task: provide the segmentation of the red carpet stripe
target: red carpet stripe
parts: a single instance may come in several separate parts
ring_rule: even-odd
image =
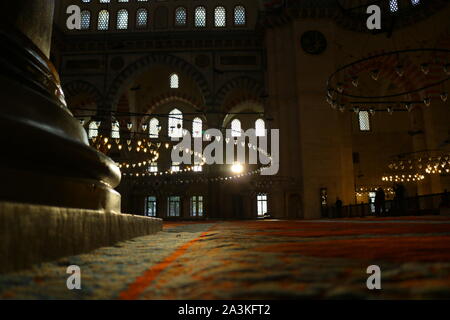
[[[152,283],[161,272],[186,252],[188,248],[203,237],[205,237],[209,232],[209,230],[204,232],[198,237],[184,244],[178,248],[169,256],[159,263],[155,265],[150,268],[141,276],[136,279],[127,289],[119,294],[119,299],[124,300],[134,300],[138,298],[140,294],[144,292],[147,287]]]

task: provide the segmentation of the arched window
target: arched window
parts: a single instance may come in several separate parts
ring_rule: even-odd
[[[86,10],[82,10],[84,11],[81,11],[81,29],[84,30],[88,30],[90,27],[90,23],[91,15],[90,11]]]
[[[119,122],[116,121],[112,123],[111,136],[111,138],[118,139],[120,139],[120,127]]]
[[[370,121],[369,112],[367,111],[360,111],[358,114],[360,131],[370,131]]]
[[[149,137],[152,138],[158,138],[159,134],[159,120],[155,118],[153,118],[150,120],[149,127]]]
[[[168,133],[169,137],[176,138],[180,138],[182,137],[183,129],[183,116],[181,111],[177,109],[173,109],[169,114],[168,125]]]
[[[95,121],[93,121],[89,123],[88,136],[89,139],[91,139],[98,136],[98,127]]]
[[[234,24],[237,26],[242,26],[246,25],[246,11],[244,6],[236,6],[234,9]]]
[[[129,0],[118,0],[119,4],[121,2],[129,2]]]
[[[136,27],[139,28],[143,28],[147,27],[148,23],[148,10],[144,8],[139,8],[136,15]]]
[[[420,4],[420,0],[411,0],[411,4],[414,6],[419,5]]]
[[[171,74],[170,79],[170,88],[174,89],[178,89],[179,87],[179,77],[178,75],[174,73],[175,74]]]
[[[231,136],[234,137],[240,137],[242,133],[241,124],[240,120],[236,119],[234,119],[231,123]]]
[[[226,11],[225,7],[221,6],[217,7],[216,6],[214,13],[214,19],[215,27],[225,27],[226,25]]]
[[[86,3],[90,3],[92,1],[90,0],[82,0],[82,2]]]
[[[122,9],[118,11],[117,16],[117,29],[120,30],[124,30],[128,29],[128,12],[126,9]]]
[[[186,8],[182,7],[178,7],[175,11],[175,25],[178,26],[185,26],[187,22],[187,15]]]
[[[265,132],[265,123],[263,119],[257,119],[255,122],[255,133],[257,137],[262,137],[266,135]]]
[[[391,12],[397,12],[399,8],[398,4],[398,0],[389,0],[389,7]]]
[[[206,8],[202,6],[200,6],[195,9],[195,27],[206,27]]]
[[[197,117],[193,119],[192,130],[192,136],[195,138],[201,138],[202,136],[202,119],[201,119]]]
[[[108,30],[109,28],[109,12],[106,10],[101,10],[98,15],[98,30]]]
[[[100,3],[110,3],[110,0],[100,0]]]

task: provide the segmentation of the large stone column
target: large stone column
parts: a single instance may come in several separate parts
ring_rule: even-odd
[[[120,183],[120,170],[110,158],[90,147],[85,130],[67,108],[57,72],[49,60],[54,0],[16,0],[0,2],[0,109],[0,143],[2,150],[0,161],[0,236],[0,273],[27,267],[34,263],[87,251],[119,241],[154,232],[161,228],[161,221],[120,214],[120,194],[113,189]]]

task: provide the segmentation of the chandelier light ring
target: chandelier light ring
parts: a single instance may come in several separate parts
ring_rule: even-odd
[[[391,98],[408,95],[408,94],[412,94],[426,90],[437,86],[446,82],[450,79],[450,77],[444,78],[446,79],[431,84],[420,88],[411,90],[396,94],[381,96],[362,96],[343,93],[339,93],[340,96],[349,98],[368,99],[382,99]],[[360,103],[358,102],[351,102],[354,104]],[[399,101],[394,102],[398,104]],[[409,101],[409,102],[414,103],[413,101]],[[421,103],[424,101],[418,101]],[[373,103],[378,103],[376,102],[370,102]],[[393,102],[387,102],[390,103],[395,103]]]
[[[331,74],[327,80],[327,90],[326,95],[327,101],[334,108],[339,104],[345,103],[350,105],[363,104],[397,104],[401,103],[410,104],[424,103],[428,106],[431,100],[429,94],[437,94],[440,92],[436,88],[450,80],[450,64],[444,56],[449,56],[450,50],[438,48],[417,48],[377,53],[368,57],[362,58],[341,67]],[[395,92],[388,94],[375,96],[352,93],[350,89],[357,90],[361,90],[361,85],[359,79],[359,74],[372,68],[370,75],[376,82],[381,76],[399,87],[410,88],[401,92]],[[414,68],[415,64],[411,61],[406,67],[401,64],[407,61],[406,55],[417,53],[435,53],[434,57],[435,63],[425,62],[421,63],[420,68]],[[402,97],[403,96],[409,96],[409,101],[382,101],[386,99]],[[416,85],[412,84],[412,79],[425,81],[428,80],[428,84]],[[448,93],[441,92],[441,98],[445,103]],[[347,101],[351,99],[373,100],[364,102],[358,101]],[[444,78],[438,76],[439,70],[446,75]],[[422,98],[420,93],[426,92],[427,96]],[[339,106],[342,112],[342,105]],[[440,69],[436,66],[440,64]]]

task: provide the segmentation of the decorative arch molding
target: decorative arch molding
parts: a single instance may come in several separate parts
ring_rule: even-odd
[[[152,112],[161,106],[173,102],[181,102],[190,106],[194,109],[199,112],[203,112],[203,110],[198,107],[200,102],[193,97],[186,94],[181,94],[165,93],[154,98],[148,103],[146,108],[147,112]]]
[[[82,80],[75,80],[63,85],[63,91],[65,95],[66,101],[78,94],[82,93],[86,93],[92,96],[98,107],[101,103],[103,98],[101,93],[96,86],[89,82]]]
[[[192,97],[186,94],[180,94],[166,93],[152,99],[147,105],[144,111],[150,115],[142,118],[141,122],[143,123],[147,121],[152,118],[151,114],[161,106],[168,104],[172,102],[180,102],[191,107],[196,111],[203,112],[203,110],[199,108],[199,101]],[[202,118],[203,120],[203,115]]]
[[[153,66],[158,64],[167,65],[173,67],[187,75],[194,81],[196,82],[203,96],[203,104],[211,104],[212,96],[208,83],[203,75],[194,67],[191,64],[180,58],[172,55],[162,54],[151,54],[137,60],[126,67],[113,81],[106,96],[107,105],[114,109],[116,106],[122,90],[125,85],[131,82],[131,81],[135,76],[143,73]]]
[[[224,84],[218,91],[216,95],[216,101],[215,105],[220,106],[221,110],[227,110],[237,104],[245,100],[251,100],[256,101],[261,104],[263,104],[261,97],[264,93],[264,89],[262,84],[256,80],[252,78],[248,77],[239,77],[231,80]],[[224,106],[225,100],[229,93],[235,89],[247,89],[249,93],[241,98],[237,101],[233,101],[232,105]]]

